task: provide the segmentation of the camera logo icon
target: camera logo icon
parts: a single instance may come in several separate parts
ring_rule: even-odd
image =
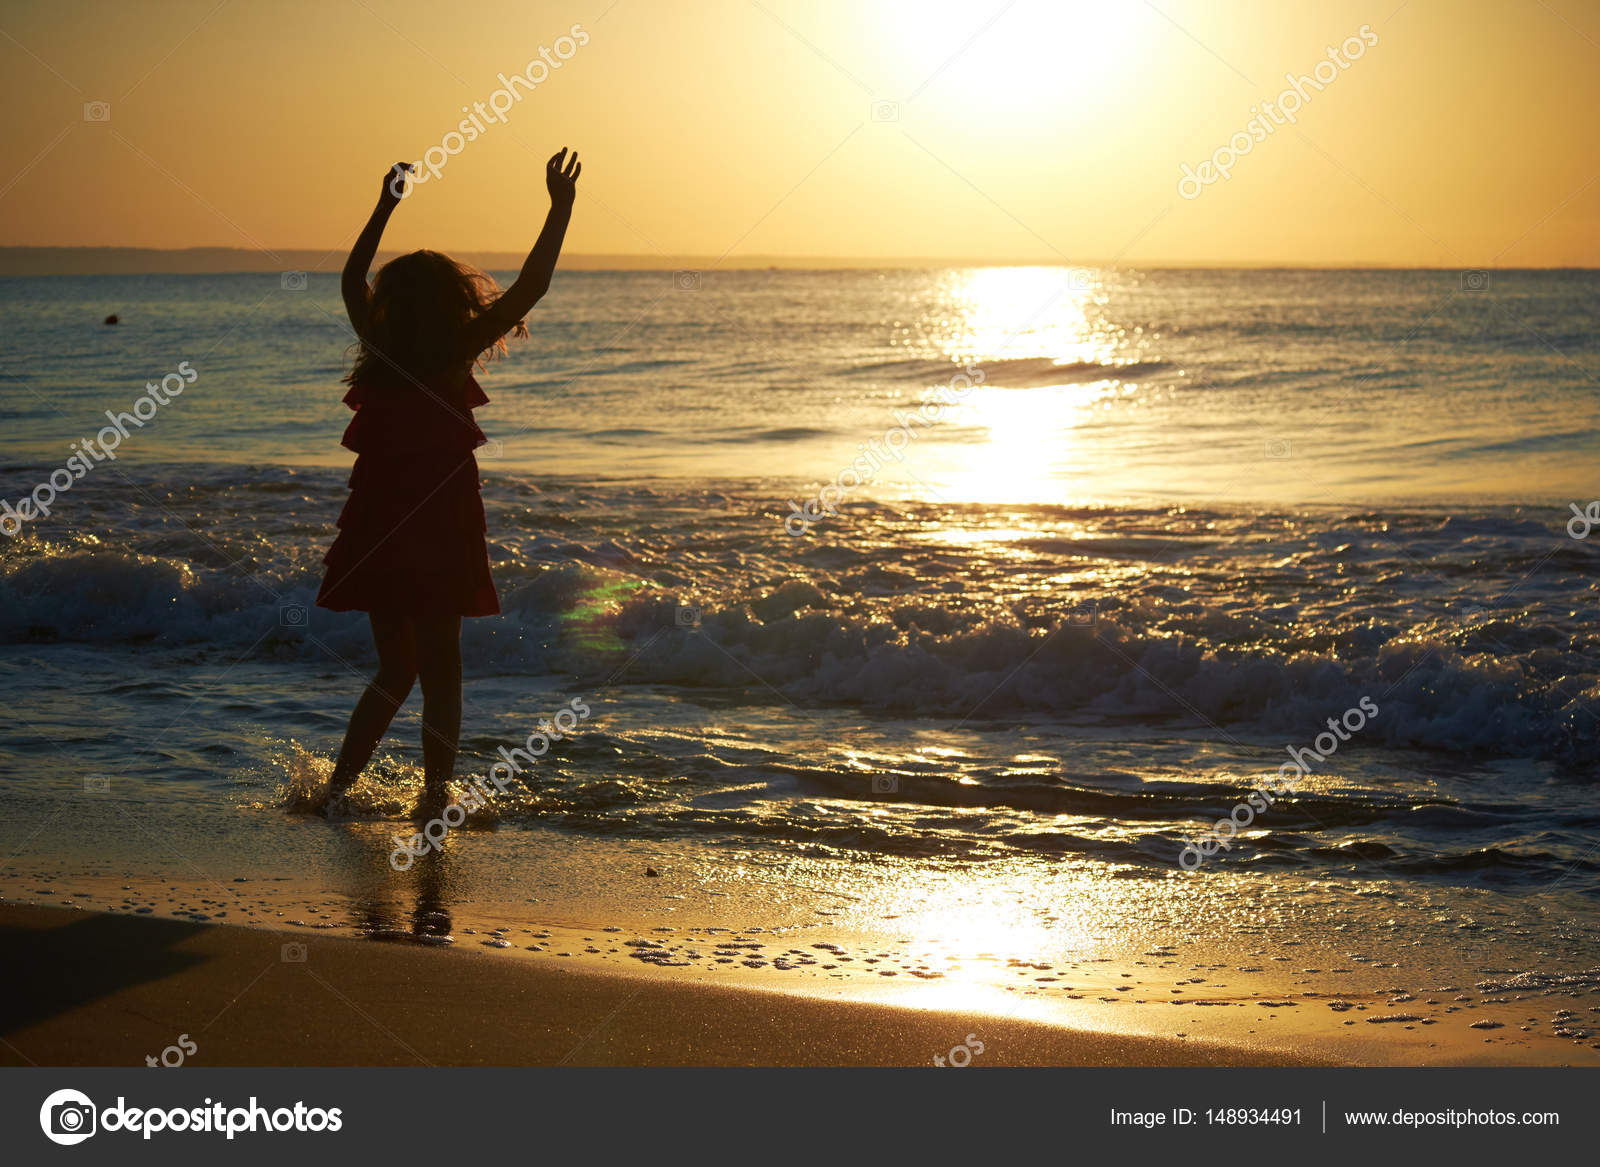
[[[674,271],[673,277],[674,287],[678,290],[700,290],[702,286],[702,273],[697,270]]]
[[[40,1125],[47,1138],[58,1145],[76,1145],[94,1135],[97,1129],[97,1112],[94,1103],[83,1093],[69,1088],[53,1092],[45,1099],[40,1111]]]
[[[1292,457],[1292,447],[1289,439],[1269,439],[1264,442],[1264,457],[1271,460],[1286,460]]]
[[[301,291],[307,288],[307,273],[303,271],[287,271],[280,274],[281,289],[289,291]]]
[[[686,605],[678,605],[675,615],[676,625],[681,628],[693,629],[700,627],[701,621],[700,608]]]
[[[488,439],[483,445],[478,448],[478,454],[480,458],[488,460],[500,459],[504,454],[504,442],[499,439]]]
[[[1460,279],[1462,291],[1474,292],[1489,291],[1491,284],[1491,274],[1488,270],[1476,269],[1462,271]]]
[[[871,103],[870,117],[873,122],[895,122],[900,120],[900,104],[894,101],[884,100],[876,100]]]
[[[92,101],[84,103],[83,110],[83,120],[87,122],[108,122],[111,118],[111,107],[108,102],[98,101]]]
[[[899,789],[898,777],[894,775],[877,774],[871,777],[871,789],[874,794],[891,794],[898,793]]]
[[[88,794],[108,794],[110,790],[110,777],[103,775],[89,775],[84,778],[84,791]]]
[[[308,611],[304,605],[294,604],[288,604],[280,606],[280,623],[283,627],[294,628],[305,628],[308,623]]]
[[[307,949],[305,944],[300,942],[290,942],[282,945],[281,950],[281,961],[285,963],[305,963],[307,959]]]

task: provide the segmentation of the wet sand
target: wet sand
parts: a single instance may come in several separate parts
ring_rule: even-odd
[[[550,1063],[564,1059],[665,1064],[934,1064],[938,1056],[980,1064],[1137,1064],[1600,1065],[1600,968],[1513,965],[1509,953],[1426,942],[1399,917],[1386,928],[1350,915],[1336,928],[1284,914],[1270,927],[1238,920],[1240,883],[1069,877],[977,884],[962,871],[948,888],[894,869],[760,868],[707,853],[679,854],[655,844],[542,846],[535,889],[517,863],[491,879],[497,834],[474,836],[471,863],[436,854],[399,876],[387,863],[386,823],[296,823],[292,837],[355,847],[340,888],[310,863],[235,853],[214,877],[173,862],[167,875],[140,873],[107,856],[10,870],[0,884],[0,909],[30,981],[1,1030],[10,1059],[129,1064],[206,1030],[212,1064]],[[1396,911],[1393,899],[1357,890],[1338,905]],[[595,1049],[581,1042],[613,1008],[624,1028],[607,1025]],[[419,1025],[430,1033],[431,1047],[410,1040]],[[312,1018],[291,1042],[282,1028]],[[285,946],[303,947],[306,960],[285,959]]]
[[[399,929],[354,936],[327,921],[279,920],[265,926],[5,902],[0,905],[0,928],[14,954],[16,987],[0,1010],[0,1061],[20,1065],[137,1065],[152,1057],[216,1065],[939,1065],[1047,1065],[1594,1064],[1592,1043],[1570,1037],[1593,1013],[1591,986],[1521,987],[1417,996],[1396,991],[1334,1000],[1313,991],[1269,991],[1267,984],[1182,977],[1178,991],[1156,987],[1146,961],[1087,962],[1065,983],[1067,969],[1001,966],[1017,983],[998,985],[861,963],[850,967],[846,948],[825,941],[773,951],[786,940],[758,927],[717,939],[619,927],[460,928],[450,942],[425,943]]]
[[[971,1053],[971,1066],[1320,1064],[1323,1060],[1225,1044],[1076,1030],[1020,1019],[974,1015],[601,971],[579,964],[549,966],[487,954],[66,909],[4,904],[0,916],[8,951],[21,955],[4,1008],[2,1060],[11,1065],[136,1065],[177,1045],[194,1065],[702,1065],[931,1066],[957,1046]]]

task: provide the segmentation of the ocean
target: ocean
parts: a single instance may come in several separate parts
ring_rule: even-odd
[[[1469,933],[1490,965],[1565,970],[1592,964],[1600,915],[1600,808],[1594,796],[1600,729],[1600,499],[1597,272],[987,270],[564,272],[529,321],[531,336],[484,373],[482,478],[502,616],[467,622],[461,774],[484,773],[574,699],[591,712],[493,801],[494,829],[451,836],[461,886],[502,901],[613,894],[603,874],[618,857],[691,866],[721,887],[782,886],[910,912],[952,902],[981,921],[998,895],[1039,924],[1038,888],[1071,944],[1141,927],[1150,903],[1180,920],[1227,902],[1335,944],[1350,927],[1460,948]],[[313,607],[352,455],[339,446],[349,339],[334,275],[255,275],[0,279],[0,498],[15,506],[164,376],[179,389],[0,546],[3,873],[15,895],[43,873],[159,870],[174,880],[289,874],[343,887],[340,836],[283,808],[332,753],[374,658],[363,617]],[[390,731],[366,810],[380,863],[419,773],[417,698]]]

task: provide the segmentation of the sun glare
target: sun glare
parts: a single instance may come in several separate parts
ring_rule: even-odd
[[[1143,18],[1140,7],[1093,0],[1029,0],[1011,5],[975,5],[965,0],[884,3],[878,10],[882,37],[909,76],[927,77],[940,70],[928,87],[948,100],[958,96],[961,108],[988,116],[1007,115],[1036,123],[1042,117],[1059,117],[1073,102],[1088,115],[1087,100],[1131,66]],[[1003,131],[1004,121],[991,123]]]
[[[958,361],[993,362],[1045,357],[1059,364],[1106,359],[1110,354],[1108,341],[1097,336],[1087,311],[1099,291],[1100,278],[1091,270],[1060,267],[1015,267],[981,269],[963,274],[953,295],[958,313],[943,332],[945,354]]]
[[[1094,410],[1124,394],[1128,388],[1118,379],[1092,375],[1091,366],[1114,364],[1119,358],[1119,335],[1098,321],[1097,305],[1105,298],[1101,274],[1085,269],[1040,266],[975,270],[955,275],[943,317],[927,327],[946,356],[983,371],[978,384],[944,415],[958,437],[939,473],[939,491],[949,497],[976,502],[1046,501],[1072,489],[1061,471],[1079,444],[1077,432]]]

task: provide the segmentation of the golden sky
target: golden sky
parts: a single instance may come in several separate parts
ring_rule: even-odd
[[[568,251],[587,253],[903,257],[1052,262],[1386,264],[1455,267],[1600,265],[1600,5],[1590,0],[1380,0],[1101,0],[486,0],[447,4],[429,0],[10,0],[0,7],[0,244],[343,249],[363,222],[390,161],[419,158],[531,60],[537,85],[452,155],[397,213],[384,248],[525,250],[545,214],[542,160],[562,144],[581,149],[585,165]],[[1320,61],[1330,81],[1306,92],[1293,125],[1256,121],[1293,74],[1311,76]],[[1239,133],[1252,140],[1223,179],[1178,192],[1184,164],[1197,168]],[[1337,64],[1327,54],[1346,44],[1362,52]]]

